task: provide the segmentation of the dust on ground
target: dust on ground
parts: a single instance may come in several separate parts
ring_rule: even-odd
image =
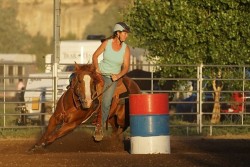
[[[91,131],[77,131],[77,130],[64,137],[59,139],[52,144],[46,147],[46,149],[37,151],[32,153],[27,151],[35,144],[36,140],[32,138],[24,139],[0,139],[0,166],[10,166],[12,167],[17,166],[38,167],[42,166],[51,167],[69,167],[81,166],[88,167],[139,167],[143,166],[152,167],[204,167],[245,167],[249,166],[250,162],[249,154],[250,152],[250,136],[231,136],[209,137],[193,137],[171,136],[170,138],[171,154],[130,154],[130,141],[127,135],[122,142],[106,136],[103,141],[97,143],[93,141]]]

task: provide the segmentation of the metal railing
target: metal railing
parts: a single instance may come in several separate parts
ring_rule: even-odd
[[[192,65],[150,65],[146,64],[145,66],[150,67],[151,71],[141,71],[137,74],[132,74],[133,70],[128,73],[138,84],[144,86],[142,90],[145,93],[168,93],[170,98],[169,97],[170,127],[174,130],[170,130],[173,132],[181,129],[189,135],[190,133],[214,135],[216,128],[244,128],[248,129],[250,126],[250,104],[249,102],[250,92],[248,87],[250,80],[246,74],[250,68],[250,66],[242,66]],[[6,97],[6,92],[16,92],[15,87],[6,89],[6,85],[0,88],[0,93],[5,95],[0,99],[0,128],[19,128],[42,127],[46,126],[46,123],[42,123],[40,118],[49,117],[52,113],[42,112],[31,113],[25,110],[23,112],[17,111],[16,107],[19,102],[8,97]],[[233,92],[239,92],[243,94],[244,101],[242,103],[243,112],[220,112],[221,119],[219,123],[215,124],[211,123],[211,119],[214,102],[212,96],[214,92],[213,89],[208,87],[213,82],[214,78],[205,77],[205,72],[208,68],[212,69],[217,67],[227,69],[240,69],[241,73],[235,77],[231,77],[217,78],[217,81],[238,85],[238,88],[233,89],[229,89],[225,86],[221,92],[221,98],[220,105],[222,109],[227,110],[226,105],[229,109],[232,102],[229,98]],[[183,68],[192,68],[194,72],[188,77],[161,77],[154,69],[165,68],[176,68],[181,66]],[[23,104],[25,105],[37,103],[41,106],[46,103],[54,104],[53,98],[49,99],[45,99],[34,102],[35,101],[27,101]],[[18,119],[24,119],[27,117],[37,117],[38,122],[28,122],[24,125],[17,123]],[[6,80],[20,78],[20,76],[9,76],[3,75],[0,76],[1,84],[4,85]],[[30,89],[26,92],[38,92],[42,93],[40,89]],[[53,87],[46,90],[47,94],[53,94]],[[54,79],[58,80],[59,78],[53,78],[52,76],[45,79],[51,79],[51,83]],[[192,89],[187,89],[191,82]],[[22,78],[29,79],[28,75],[26,75]],[[54,106],[52,105],[51,111],[53,112]],[[179,87],[173,86],[179,83]],[[131,69],[135,69],[133,66]]]

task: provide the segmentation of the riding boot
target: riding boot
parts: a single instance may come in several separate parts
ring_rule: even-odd
[[[101,109],[100,109],[97,115],[96,124],[94,134],[93,136],[95,141],[101,141],[103,138],[103,134],[102,119],[102,113]]]

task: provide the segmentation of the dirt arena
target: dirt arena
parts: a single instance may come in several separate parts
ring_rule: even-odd
[[[234,137],[230,136],[220,137],[183,137],[171,136],[170,142],[171,148],[171,154],[145,154],[141,155],[129,153],[130,146],[129,137],[125,136],[125,142],[119,142],[107,137],[101,142],[97,143],[92,140],[90,130],[88,131],[76,131],[58,140],[44,150],[31,153],[27,151],[35,143],[35,139],[0,139],[0,167],[8,166],[13,167],[17,166],[38,167],[43,166],[50,167],[74,167],[78,166],[85,167],[140,167],[144,166],[149,167],[161,167],[165,166],[170,167],[238,167],[247,167],[250,163],[250,137],[246,136],[240,136]]]

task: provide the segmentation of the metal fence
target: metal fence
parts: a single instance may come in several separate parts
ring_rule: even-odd
[[[152,84],[151,89],[146,91],[148,93],[157,93],[164,92],[170,95],[169,101],[170,121],[170,126],[175,130],[186,131],[186,134],[193,133],[214,135],[217,130],[224,131],[225,134],[230,133],[248,133],[249,129],[250,117],[249,115],[250,111],[250,104],[249,100],[250,96],[249,86],[250,82],[249,70],[249,66],[225,65],[224,66],[218,65],[205,65],[202,64],[198,65],[156,65],[155,68],[159,69],[163,69],[166,71],[170,71],[169,77],[157,77],[159,76],[152,72],[150,80]],[[212,113],[214,108],[214,90],[212,84],[216,77],[216,84],[223,84],[223,88],[221,92],[220,102],[220,122],[215,124],[211,122]],[[182,69],[182,71],[194,71],[187,77],[172,77],[170,72],[175,69]],[[222,69],[223,76],[220,78],[214,74],[217,69]],[[165,87],[161,85],[161,89],[157,89],[158,85],[153,85],[153,83],[158,84],[155,81],[165,82]],[[241,97],[235,97],[235,95],[239,95]]]
[[[216,134],[217,129],[224,129],[225,133],[248,133],[250,124],[250,102],[249,104],[250,93],[249,89],[250,81],[249,72],[250,66],[228,66],[206,65],[151,65],[148,64],[140,66],[147,66],[149,70],[143,71],[132,66],[128,75],[138,83],[144,93],[169,93],[169,99],[170,125],[172,133],[183,134],[183,132],[188,135],[195,134],[207,134],[211,135]],[[28,128],[45,127],[48,120],[54,110],[54,102],[52,97],[54,93],[53,86],[46,89],[34,88],[25,90],[25,93],[35,94],[40,95],[36,98],[20,103],[15,96],[17,92],[15,84],[10,84],[10,80],[16,80],[21,77],[25,80],[25,84],[29,80],[40,80],[45,79],[53,85],[54,80],[68,80],[67,76],[62,76],[58,75],[55,79],[51,74],[46,77],[37,75],[32,75],[32,77],[27,74],[20,76],[7,76],[4,68],[1,76],[0,74],[0,83],[1,87],[0,92],[1,96],[0,103],[0,128]],[[211,123],[211,118],[214,105],[214,100],[213,96],[214,92],[212,85],[214,78],[211,72],[216,71],[219,67],[223,72],[232,73],[229,76],[225,75],[221,78],[216,79],[217,84],[223,83],[223,88],[221,92],[220,105],[220,122],[215,124]],[[182,69],[182,71],[191,71],[188,76],[184,75],[172,76],[171,71]],[[163,76],[156,70],[160,70],[170,71],[169,75]],[[58,96],[63,93],[65,88],[57,87]],[[236,93],[241,96],[241,102],[233,98]],[[31,112],[26,106],[37,108],[37,112]],[[44,98],[44,94],[51,95],[50,98]],[[8,96],[11,92],[14,96]],[[235,110],[235,106],[241,107]],[[3,65],[8,67],[8,64]],[[208,70],[211,75],[209,75]]]

